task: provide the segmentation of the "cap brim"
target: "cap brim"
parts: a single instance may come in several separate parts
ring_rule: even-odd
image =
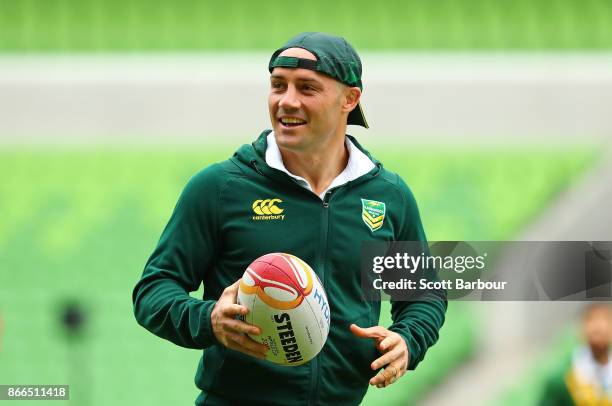
[[[366,120],[360,103],[358,103],[358,105],[348,114],[347,123],[348,124],[353,125],[357,125],[365,127],[365,128],[369,128],[369,127]]]

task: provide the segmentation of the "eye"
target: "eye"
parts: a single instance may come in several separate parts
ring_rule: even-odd
[[[271,82],[271,88],[275,90],[283,89],[284,88],[284,84],[281,82]]]

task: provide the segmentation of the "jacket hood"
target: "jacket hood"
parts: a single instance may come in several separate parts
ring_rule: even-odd
[[[268,166],[265,159],[265,155],[267,147],[267,137],[273,130],[267,129],[261,133],[253,143],[242,145],[234,154],[233,159],[237,159],[241,163],[253,169],[261,175],[278,179],[290,179],[288,175],[283,172]],[[367,174],[349,183],[356,182],[363,178],[369,178],[377,176],[382,169],[382,163],[372,157],[370,153],[362,147],[354,137],[347,134],[347,136],[353,144],[367,156],[374,164],[375,168]]]

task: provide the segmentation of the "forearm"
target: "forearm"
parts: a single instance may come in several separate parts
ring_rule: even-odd
[[[393,323],[388,329],[401,335],[406,342],[409,352],[409,365],[408,369],[415,369],[418,364],[422,361],[428,349],[437,342],[439,335],[439,331],[444,322],[447,305],[445,298],[433,294],[424,301],[410,302],[401,302],[397,301],[392,303],[392,313]]]
[[[218,179],[222,179],[218,166],[214,165],[191,178],[181,195],[153,253],[147,262],[141,278],[134,289],[132,297],[135,316],[139,324],[151,332],[180,346],[201,349],[217,343],[212,330],[210,316],[216,300],[203,301],[190,296],[189,292],[196,291],[202,283],[206,271],[213,268],[219,234],[217,225]]]
[[[136,286],[133,292],[134,313],[138,323],[153,333],[178,345],[189,348],[202,349],[215,344],[216,340],[212,331],[210,315],[215,304],[214,300],[203,301],[190,296],[187,291],[176,282],[171,279],[149,279],[144,277]]]

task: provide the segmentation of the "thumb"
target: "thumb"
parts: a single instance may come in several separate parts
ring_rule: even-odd
[[[230,295],[235,298],[237,295],[241,279],[238,279],[236,282],[231,285],[227,287],[224,293]]]
[[[367,328],[360,327],[355,324],[351,324],[350,327],[351,332],[356,336],[362,338],[371,338],[375,339],[384,337],[384,330],[380,326],[376,326]]]

